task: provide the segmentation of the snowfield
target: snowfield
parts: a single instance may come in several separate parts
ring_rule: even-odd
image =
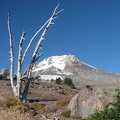
[[[56,78],[60,78],[63,79],[65,78],[59,75],[40,75],[40,79],[41,77],[43,81],[49,80],[47,81],[49,81],[53,79],[54,80],[56,80]]]

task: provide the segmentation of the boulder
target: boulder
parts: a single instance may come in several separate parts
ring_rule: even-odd
[[[111,102],[112,99],[113,101],[112,97],[113,99],[112,95],[113,97],[113,92],[110,92],[108,89],[107,93],[104,89],[100,88],[96,88],[92,90],[91,90],[87,88],[83,88],[81,91],[72,98],[67,108],[71,111],[71,116],[78,117],[86,118],[96,110],[103,110],[104,106],[109,102]]]

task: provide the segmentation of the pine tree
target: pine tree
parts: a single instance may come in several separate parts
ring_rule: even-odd
[[[109,103],[106,107],[105,107],[103,111],[96,111],[90,116],[91,117],[87,119],[90,120],[120,120],[120,89],[116,89],[115,101],[111,104],[110,105],[112,105],[112,108],[109,108]]]

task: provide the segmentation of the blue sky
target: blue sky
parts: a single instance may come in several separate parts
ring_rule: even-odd
[[[60,3],[59,9],[65,8],[63,12],[59,14],[59,18],[55,20],[55,24],[51,26],[49,30],[43,43],[43,47],[42,51],[43,55],[39,61],[40,61],[47,57],[57,55],[72,54],[79,58],[82,61],[104,71],[120,73],[120,0],[0,0],[0,58],[0,69],[5,68],[9,68],[9,40],[7,28],[7,13],[9,9],[11,16],[11,27],[12,31],[14,48],[15,52],[15,71],[17,66],[17,53],[20,37],[24,29],[26,32],[26,40],[24,41],[23,50],[24,50],[28,43],[30,39],[34,34],[43,24],[51,15],[55,7]],[[37,39],[41,35],[38,35],[28,54],[23,68],[27,67],[27,66],[30,61],[31,56],[36,43]]]

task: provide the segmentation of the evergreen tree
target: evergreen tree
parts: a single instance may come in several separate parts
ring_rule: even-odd
[[[115,101],[111,104],[110,105],[112,105],[112,109],[111,107],[110,109],[108,104],[104,109],[103,111],[94,111],[96,112],[92,114],[88,120],[120,120],[120,89],[116,89]]]
[[[65,78],[64,80],[64,84],[70,86],[71,88],[75,88],[75,86],[73,82],[70,78]]]
[[[57,84],[61,84],[62,81],[60,77],[58,78],[56,78],[55,83]]]

